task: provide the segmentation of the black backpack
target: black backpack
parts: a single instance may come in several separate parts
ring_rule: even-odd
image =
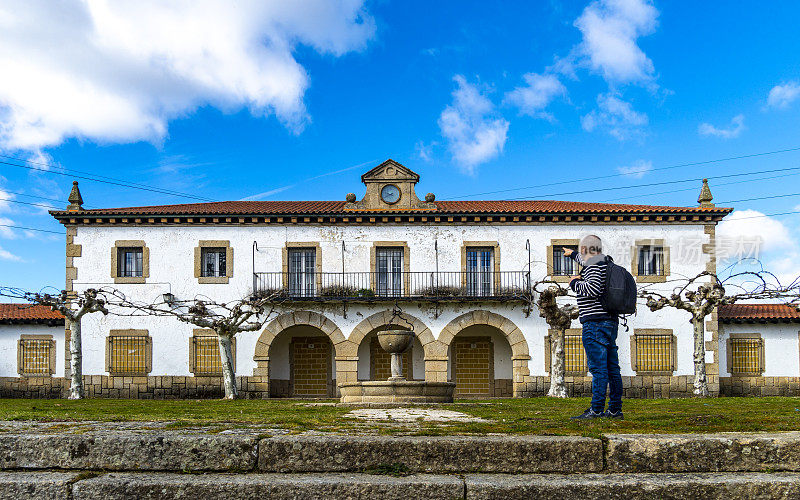
[[[637,289],[636,282],[633,276],[624,268],[614,263],[612,257],[606,256],[607,271],[606,276],[605,290],[600,298],[601,304],[606,312],[613,315],[627,315],[636,313]]]

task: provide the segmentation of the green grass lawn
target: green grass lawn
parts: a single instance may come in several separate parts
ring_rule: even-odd
[[[536,398],[475,401],[465,400],[437,407],[461,412],[486,419],[477,423],[415,423],[406,425],[370,423],[343,417],[353,408],[341,406],[311,404],[300,400],[192,400],[170,401],[90,399],[81,401],[0,399],[0,420],[75,421],[89,420],[110,421],[171,421],[176,428],[186,425],[210,425],[228,427],[253,424],[296,431],[367,432],[434,435],[445,434],[475,434],[498,433],[525,434],[571,434],[595,436],[605,433],[694,433],[779,431],[800,430],[800,397],[769,397],[765,398],[737,398],[625,400],[624,409],[626,420],[622,421],[605,419],[583,422],[570,421],[569,417],[582,412],[589,404],[589,398],[566,399]]]

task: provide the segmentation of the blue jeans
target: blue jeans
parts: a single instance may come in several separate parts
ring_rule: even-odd
[[[620,412],[622,405],[622,385],[616,340],[618,332],[618,322],[614,320],[601,320],[599,321],[585,321],[582,326],[582,335],[583,345],[586,353],[588,369],[593,378],[592,385],[592,399],[591,406],[592,410],[599,413],[605,411],[606,390],[610,386],[608,410],[612,412]]]

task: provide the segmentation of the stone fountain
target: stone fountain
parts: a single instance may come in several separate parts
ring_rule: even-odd
[[[391,375],[386,381],[363,381],[339,384],[342,403],[448,403],[453,401],[454,383],[407,380],[403,377],[402,356],[411,346],[415,335],[412,329],[388,329],[377,332],[378,340],[381,347],[391,355]]]

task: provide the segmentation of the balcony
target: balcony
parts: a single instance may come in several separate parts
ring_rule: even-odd
[[[253,275],[253,291],[259,295],[270,295],[294,301],[332,301],[371,302],[404,300],[423,301],[528,301],[531,295],[529,273],[521,271],[485,272],[468,272],[364,272],[314,273],[258,272]]]

